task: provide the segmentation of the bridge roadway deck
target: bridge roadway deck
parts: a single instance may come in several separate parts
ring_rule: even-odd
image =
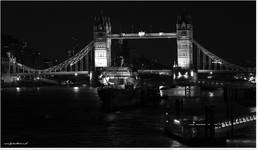
[[[141,32],[137,33],[128,33],[114,34],[108,35],[107,38],[114,39],[150,39],[154,38],[152,39],[167,38],[177,38],[177,33],[162,33],[164,32],[156,33],[150,33]]]
[[[15,76],[22,75],[20,76],[25,75],[75,75],[77,72],[77,75],[83,74],[84,75],[88,75],[89,73],[89,71],[70,71],[64,72],[66,71],[62,71],[60,72],[51,72],[37,73],[38,72],[34,73],[14,73],[11,75],[17,75]]]

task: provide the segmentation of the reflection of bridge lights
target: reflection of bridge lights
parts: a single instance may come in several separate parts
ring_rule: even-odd
[[[73,87],[73,91],[76,93],[79,92],[79,87]]]
[[[19,92],[21,91],[20,87],[16,87],[16,91]]]
[[[78,73],[74,73],[74,76],[78,76]]]

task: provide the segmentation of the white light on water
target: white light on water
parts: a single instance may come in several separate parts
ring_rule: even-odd
[[[78,73],[74,73],[74,76],[78,76]]]

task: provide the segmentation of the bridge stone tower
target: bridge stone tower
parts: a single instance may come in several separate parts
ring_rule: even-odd
[[[110,33],[111,35],[111,25],[110,18],[102,16],[99,16],[95,17],[93,30],[94,48],[94,67],[110,67],[111,65],[111,39],[107,37]]]
[[[177,29],[177,60],[178,66],[182,68],[183,69],[188,70],[192,68],[193,66],[193,48],[192,43],[193,35],[192,26],[191,17],[192,16],[185,14],[181,16],[178,16],[177,21],[176,27]]]

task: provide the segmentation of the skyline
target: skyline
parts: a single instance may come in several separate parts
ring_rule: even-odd
[[[191,13],[193,25],[193,35],[195,39],[211,52],[224,59],[237,64],[246,60],[255,60],[256,45],[255,36],[256,23],[255,22],[255,2],[87,2],[2,2],[2,33],[11,35],[28,42],[28,45],[40,51],[43,56],[63,60],[67,55],[67,51],[71,49],[78,41],[83,42],[85,46],[92,40],[93,32],[92,30],[93,26],[94,16],[99,15],[102,10],[103,14],[111,18],[112,29],[112,33],[132,32],[132,25],[134,25],[135,32],[143,31],[148,32],[176,32],[176,17],[185,9]],[[129,47],[136,50],[140,54],[144,54],[148,58],[158,58],[163,64],[170,65],[176,57],[177,52],[175,39],[157,39],[153,40],[132,40],[128,41]],[[246,53],[242,53],[243,49]]]

